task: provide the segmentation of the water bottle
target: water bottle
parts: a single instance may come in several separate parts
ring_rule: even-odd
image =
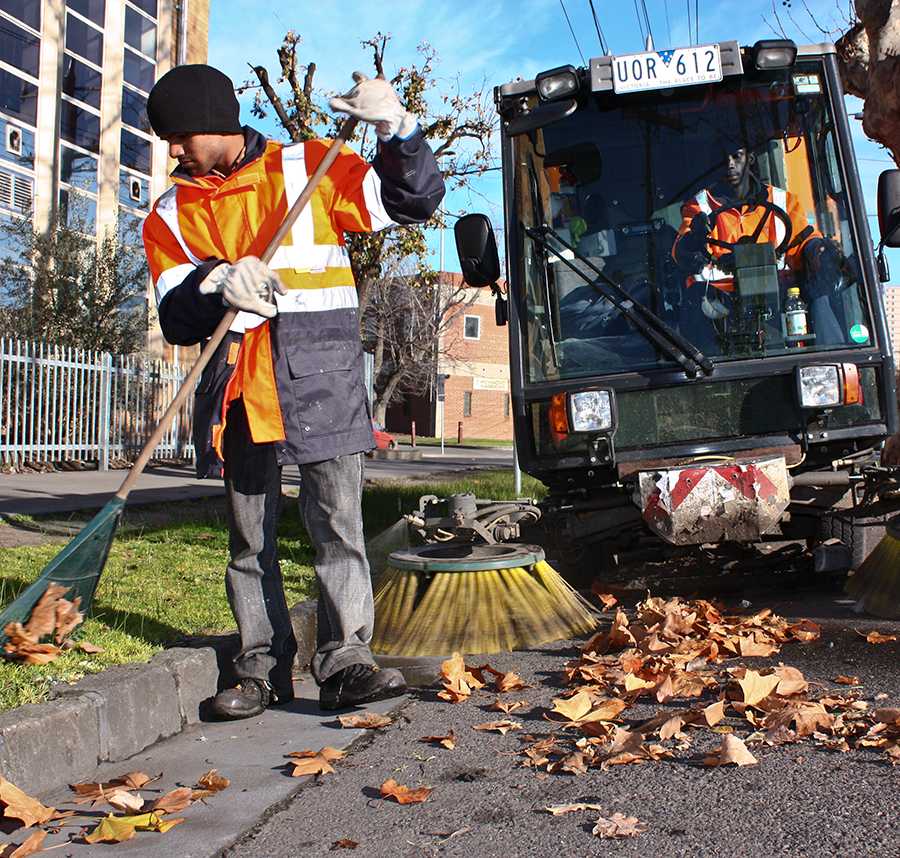
[[[787,298],[784,311],[786,332],[789,339],[809,335],[808,312],[807,304],[800,296],[799,287],[790,287],[787,291]],[[796,344],[802,346],[803,342]]]

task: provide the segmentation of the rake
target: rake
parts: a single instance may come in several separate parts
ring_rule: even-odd
[[[117,493],[79,533],[42,571],[36,580],[21,593],[0,615],[0,645],[7,640],[3,630],[10,623],[25,622],[50,582],[68,587],[68,598],[81,597],[80,607],[84,614],[88,612],[111,547],[114,534],[130,492],[177,413],[194,389],[201,373],[224,338],[237,314],[237,310],[230,308],[226,312],[142,450]],[[358,120],[351,118],[344,121],[338,134],[315,171],[285,217],[280,227],[260,257],[266,264],[270,261],[339,153],[341,146],[351,138]]]

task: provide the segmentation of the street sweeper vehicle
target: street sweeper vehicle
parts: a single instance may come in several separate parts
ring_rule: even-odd
[[[770,39],[745,48],[731,42],[592,59],[588,68],[563,67],[495,88],[495,102],[501,118],[507,290],[496,286],[501,274],[491,224],[484,215],[466,215],[455,229],[465,282],[496,291],[498,324],[508,324],[516,448],[520,466],[550,489],[530,534],[560,565],[587,565],[597,575],[638,544],[696,545],[806,539],[818,568],[857,567],[885,534],[884,523],[900,508],[898,472],[879,465],[880,446],[898,427],[895,369],[881,294],[887,268],[871,242],[834,47]],[[882,176],[877,193],[883,246],[900,242],[900,170]],[[525,530],[503,521],[495,539],[516,538]]]

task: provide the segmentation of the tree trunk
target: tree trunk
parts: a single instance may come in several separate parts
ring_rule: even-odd
[[[397,388],[403,377],[403,372],[399,373],[394,373],[389,379],[383,390],[376,397],[373,407],[373,412],[374,418],[380,425],[385,426],[386,411]]]

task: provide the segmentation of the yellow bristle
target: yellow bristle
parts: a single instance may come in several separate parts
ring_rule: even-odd
[[[899,529],[896,525],[889,528],[885,536],[852,576],[848,579],[845,589],[852,596],[857,599],[859,607],[867,613],[886,619],[900,619],[900,540]]]

